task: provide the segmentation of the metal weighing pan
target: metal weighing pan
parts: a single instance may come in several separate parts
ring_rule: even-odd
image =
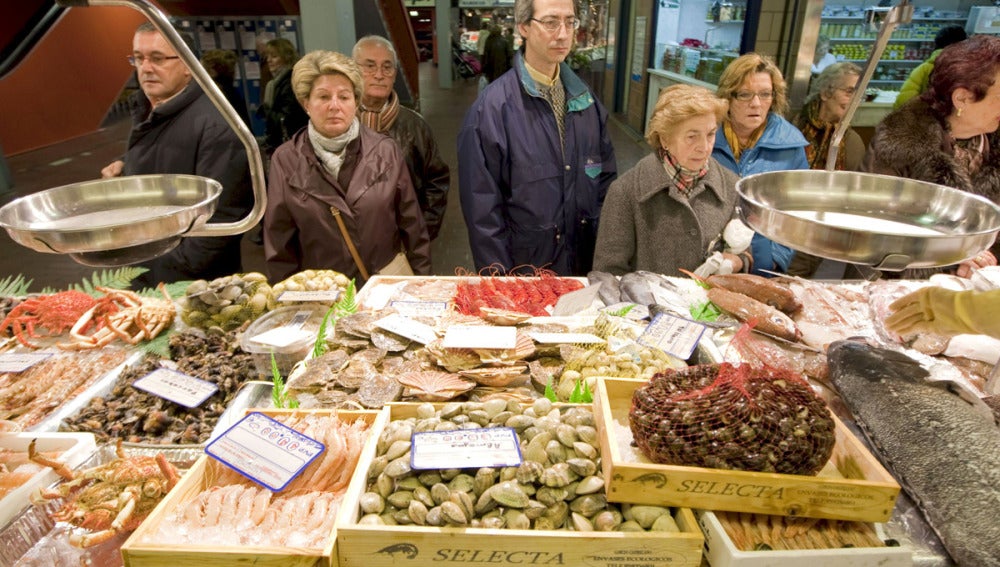
[[[774,241],[817,256],[850,263],[869,265],[882,270],[896,271],[905,269],[951,265],[972,257],[991,246],[1000,228],[1000,207],[985,198],[946,186],[890,176],[819,170],[799,170],[764,173],[742,178],[737,184],[741,217],[751,228]]]
[[[0,223],[17,243],[40,252],[66,254],[83,264],[101,266],[130,264],[169,251],[178,244],[183,234],[203,227],[213,213],[222,188],[218,182],[208,178],[190,175],[148,175],[124,177],[66,185],[17,199],[0,210]]]

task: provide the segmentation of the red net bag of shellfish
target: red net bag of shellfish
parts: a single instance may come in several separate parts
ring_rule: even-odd
[[[630,426],[635,442],[646,457],[655,463],[725,469],[810,475],[818,473],[829,459],[835,443],[834,423],[827,405],[814,394],[806,381],[792,372],[768,367],[723,363],[697,366],[660,373],[634,392],[629,417]]]

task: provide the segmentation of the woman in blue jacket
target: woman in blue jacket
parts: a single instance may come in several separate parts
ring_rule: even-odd
[[[808,142],[797,128],[780,115],[788,111],[787,86],[779,69],[769,57],[754,53],[748,53],[736,59],[728,65],[720,78],[716,95],[730,102],[730,108],[715,142],[713,157],[721,164],[742,177],[754,174],[781,170],[810,169],[805,152]],[[755,233],[752,244],[753,274],[768,275],[761,271],[786,272],[795,251]]]

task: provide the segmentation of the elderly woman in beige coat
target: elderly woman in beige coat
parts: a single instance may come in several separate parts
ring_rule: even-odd
[[[748,252],[737,254],[724,251],[723,231],[734,217],[737,198],[735,187],[738,177],[711,157],[719,124],[727,112],[729,103],[705,88],[686,85],[675,85],[661,91],[645,137],[654,150],[611,184],[601,213],[593,269],[618,274],[641,270],[676,276],[679,269],[696,270],[713,255],[725,261],[723,271],[747,271],[752,261]]]

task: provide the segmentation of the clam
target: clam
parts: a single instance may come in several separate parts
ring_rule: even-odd
[[[449,489],[453,492],[474,492],[476,484],[474,477],[468,474],[462,473],[452,477],[448,483]]]
[[[383,498],[387,498],[391,494],[395,487],[395,480],[384,474],[379,474],[374,485],[374,491],[379,494]]]
[[[571,523],[575,531],[584,532],[590,532],[594,531],[594,526],[588,518],[579,513],[573,512],[571,515]]]
[[[501,505],[512,508],[523,508],[527,506],[529,502],[529,497],[518,482],[512,481],[507,481],[493,486],[489,491],[490,497]]]
[[[432,497],[430,490],[424,486],[419,486],[413,490],[413,498],[423,504],[428,508],[437,505],[437,504]]]
[[[504,516],[500,515],[494,515],[492,516],[486,516],[482,518],[480,524],[482,528],[491,529],[500,529],[505,527],[506,523]]]
[[[555,530],[561,528],[561,524],[556,525],[552,518],[543,516],[534,520],[534,530],[550,531]]]
[[[602,478],[597,476],[585,476],[577,485],[575,491],[577,495],[593,494],[603,490],[605,484]]]
[[[566,446],[556,439],[552,439],[546,444],[545,451],[550,462],[557,463],[563,463],[567,458]]]
[[[442,517],[448,524],[465,525],[468,523],[468,518],[460,505],[449,500],[449,501],[442,503],[440,506]]]
[[[434,501],[435,505],[439,505],[444,502],[450,499],[451,490],[444,484],[439,481],[431,486],[430,492],[432,500]]]
[[[585,442],[579,441],[573,444],[573,450],[579,457],[593,460],[597,458],[598,454],[597,448]]]
[[[474,493],[478,496],[495,484],[499,474],[496,469],[484,467],[478,470],[474,478]]]
[[[459,505],[466,517],[472,519],[475,515],[475,505],[472,496],[467,492],[452,492],[449,497],[449,501]]]
[[[535,498],[540,502],[546,505],[551,506],[564,501],[569,497],[569,492],[564,488],[558,488],[543,486],[536,491]]]
[[[523,510],[527,517],[532,520],[536,520],[544,514],[548,509],[549,507],[536,500],[530,500],[527,506]]]
[[[633,505],[624,510],[624,519],[634,521],[640,525],[643,529],[649,529],[659,517],[665,514],[670,514],[669,509],[657,506]]]
[[[637,523],[633,520],[629,520],[622,523],[616,528],[616,531],[627,532],[641,532],[645,530]]]
[[[649,531],[660,532],[667,532],[678,533],[680,530],[672,516],[668,513],[660,516],[654,521]]]
[[[359,504],[362,510],[366,514],[372,514],[376,515],[381,513],[385,508],[385,500],[378,492],[366,492],[359,498]]]
[[[410,491],[396,491],[389,495],[386,499],[388,503],[398,509],[404,509],[408,508],[410,503],[413,499],[413,493]]]
[[[384,525],[385,523],[383,519],[377,514],[366,514],[359,519],[358,522],[359,525]]]
[[[543,471],[539,480],[543,484],[548,487],[564,487],[568,485],[579,478],[570,468],[569,464],[563,463],[556,463]]]
[[[440,526],[444,525],[444,519],[442,511],[439,505],[434,507],[430,509],[425,517],[425,521],[426,525],[435,526]]]
[[[424,503],[415,499],[410,501],[407,511],[409,517],[414,524],[423,525],[426,523],[426,518],[428,514],[428,508]]]
[[[595,515],[599,512],[607,508],[607,501],[603,494],[587,494],[576,498],[569,504],[570,510],[583,515],[587,517],[591,517]]]
[[[411,441],[407,440],[400,440],[392,443],[386,451],[385,455],[388,459],[393,460],[403,456],[409,453],[411,446]]]
[[[578,439],[577,433],[574,427],[563,423],[556,428],[556,438],[566,447],[573,447],[573,445]]]
[[[422,482],[420,482],[419,478],[414,476],[407,476],[395,479],[397,489],[404,490],[413,491],[424,486]]]
[[[517,529],[526,530],[531,528],[531,521],[523,511],[516,509],[509,509],[504,511],[503,516],[505,520],[505,524],[508,529]]]
[[[480,407],[487,415],[490,420],[491,420],[500,413],[508,410],[506,401],[502,400],[491,400],[483,403],[482,402]]]
[[[574,473],[582,477],[590,476],[595,474],[597,469],[596,463],[592,459],[578,458],[570,458],[565,461],[566,463]]]
[[[390,461],[385,467],[384,471],[386,475],[392,478],[398,478],[410,473],[411,469],[408,455]]]
[[[611,510],[604,510],[596,514],[592,519],[592,523],[596,531],[613,531],[622,521],[622,516]]]
[[[544,469],[544,467],[541,463],[533,461],[525,460],[516,468],[516,478],[519,483],[524,484],[530,484],[538,481]]]

